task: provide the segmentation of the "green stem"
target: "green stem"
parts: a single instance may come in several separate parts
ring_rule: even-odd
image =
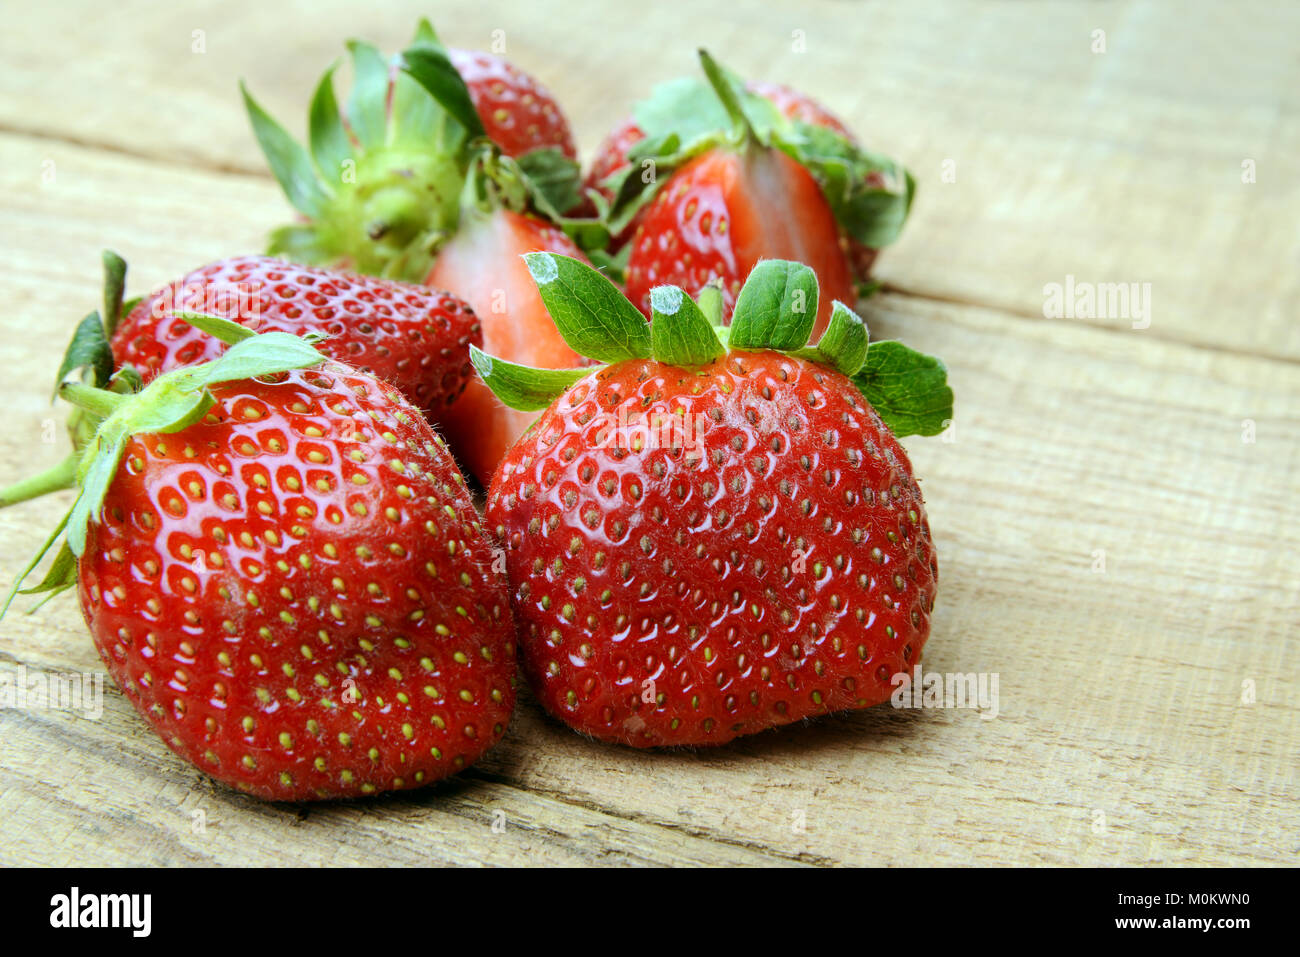
[[[73,453],[56,465],[40,473],[29,477],[0,490],[0,509],[56,491],[75,487],[79,456]]]
[[[758,142],[755,132],[745,112],[734,87],[719,65],[705,49],[699,48],[698,53],[702,67],[709,83],[733,123],[734,133],[740,147],[748,147]]]
[[[106,418],[125,402],[129,401],[133,397],[73,382],[67,382],[60,389],[59,394],[64,400],[101,418]]]

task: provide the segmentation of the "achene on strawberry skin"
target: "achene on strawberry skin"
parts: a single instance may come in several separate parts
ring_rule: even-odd
[[[866,396],[874,393],[902,431],[938,432],[937,415],[951,416],[951,395],[937,362],[892,343],[876,343],[881,359],[871,362],[864,323],[838,302],[828,332],[815,349],[805,345],[817,308],[816,279],[807,267],[771,260],[756,268],[738,299],[727,348],[701,308],[675,286],[655,290],[653,326],[639,334],[636,308],[613,292],[606,279],[571,259],[528,257],[557,325],[575,347],[609,364],[595,370],[531,373],[472,351],[477,369],[505,401],[538,404],[549,391],[559,393],[502,464],[489,492],[486,521],[506,547],[508,572],[526,675],[541,705],[567,725],[600,739],[639,747],[713,744],[820,714],[873,706],[891,697],[894,676],[918,662],[930,630],[938,567],[922,497],[906,453]],[[892,376],[881,393],[880,362],[940,373]],[[603,332],[591,333],[592,315],[602,316]]]

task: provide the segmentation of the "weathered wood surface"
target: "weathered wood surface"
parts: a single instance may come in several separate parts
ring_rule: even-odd
[[[942,583],[925,665],[937,671],[998,673],[999,712],[879,709],[754,737],[714,751],[647,754],[594,744],[553,723],[525,698],[505,743],[458,780],[399,798],[298,809],[262,805],[212,784],[165,749],[110,684],[99,721],[62,710],[0,710],[0,863],[814,863],[1295,864],[1300,847],[1300,686],[1296,661],[1300,594],[1300,65],[1291,51],[1300,11],[1287,5],[1088,4],[792,5],[692,2],[690,37],[661,9],[560,4],[386,5],[378,15],[352,5],[197,4],[33,5],[8,15],[0,54],[0,268],[6,367],[0,455],[8,476],[54,461],[64,452],[45,390],[69,327],[98,301],[98,250],[112,245],[132,263],[132,288],[143,289],[222,255],[253,249],[287,213],[254,148],[234,88],[241,74],[274,112],[299,124],[316,74],[354,34],[397,48],[419,13],[431,12],[449,43],[482,47],[502,28],[512,58],[544,77],[563,102],[586,150],[651,83],[689,68],[697,39],[742,71],[791,82],[823,98],[873,142],[906,160],[921,181],[913,222],[879,267],[891,291],[864,308],[875,338],[900,337],[947,360],[959,407],[949,440],[909,440],[939,550]],[[72,599],[0,622],[0,672],[103,672]],[[1044,285],[1077,281],[1151,283],[1150,320],[1044,318]],[[66,499],[0,512],[0,588],[6,588]],[[192,53],[193,31],[202,29],[207,53]]]

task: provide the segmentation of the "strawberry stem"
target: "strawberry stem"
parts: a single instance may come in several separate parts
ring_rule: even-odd
[[[11,506],[52,492],[75,487],[78,462],[80,457],[74,453],[51,468],[22,480],[0,490],[0,508]]]
[[[131,396],[100,389],[74,382],[69,382],[62,385],[59,391],[60,397],[71,404],[102,418],[106,418],[124,403],[130,400]]]
[[[699,48],[698,53],[703,70],[710,85],[733,124],[733,134],[737,140],[737,145],[747,147],[758,142],[757,136],[744,110],[734,87],[719,65],[705,49]]]

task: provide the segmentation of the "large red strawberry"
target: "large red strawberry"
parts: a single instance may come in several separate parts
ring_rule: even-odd
[[[842,121],[814,99],[781,84],[741,81],[720,70],[730,83],[748,119],[764,139],[781,148],[809,170],[823,190],[839,224],[840,242],[848,258],[854,279],[865,286],[878,247],[895,239],[909,208],[914,184],[907,172],[888,159],[865,152]],[[608,135],[598,149],[584,181],[584,191],[596,191],[612,209],[611,220],[617,230],[613,243],[615,250],[631,239],[645,219],[647,202],[658,187],[659,177],[696,155],[734,122],[720,107],[716,93],[696,79],[681,79],[661,86]]]
[[[90,633],[113,679],[168,745],[203,771],[243,791],[275,801],[346,797],[425,785],[471,764],[503,734],[512,709],[515,651],[504,579],[492,570],[492,550],[451,456],[417,411],[388,384],[342,364],[328,363],[307,342],[279,331],[256,335],[225,319],[194,317],[195,324],[224,337],[231,347],[214,361],[162,374],[139,393],[127,394],[67,382],[61,394],[98,422],[79,466],[80,493],[62,527],[67,537],[38,591],[56,592],[76,585]]]
[[[521,408],[545,408],[541,418],[505,459],[489,491],[487,521],[504,545],[525,670],[537,698],[549,712],[582,733],[635,746],[712,744],[819,714],[875,705],[891,697],[894,676],[918,663],[929,632],[936,587],[935,555],[920,491],[896,434],[939,432],[952,412],[943,365],[894,342],[868,343],[864,323],[841,302],[817,347],[806,346],[819,300],[816,277],[803,265],[768,259],[754,270],[740,294],[729,330],[718,329],[680,287],[658,286],[652,295],[653,322],[647,330],[635,308],[601,275],[573,260],[537,253],[528,263],[557,325],[575,348],[607,364],[597,369],[532,370],[472,350],[476,369],[503,400]]]
[[[481,326],[472,309],[452,295],[423,286],[296,265],[266,256],[245,256],[218,261],[194,271],[137,303],[117,326],[110,342],[118,365],[134,365],[146,382],[173,367],[214,359],[225,346],[178,317],[177,312],[213,313],[260,332],[279,331],[297,334],[315,330],[328,336],[320,345],[322,353],[390,382],[411,402],[439,421],[473,378],[468,356],[469,343],[483,345]]]
[[[425,22],[409,48],[391,65],[370,46],[351,44],[356,81],[342,118],[335,102],[330,73],[323,79],[311,111],[310,154],[248,98],[253,127],[286,194],[307,220],[275,231],[270,250],[301,262],[349,266],[355,270],[427,282],[467,300],[476,311],[485,339],[515,361],[541,365],[576,361],[548,321],[532,287],[519,284],[519,253],[536,250],[583,255],[558,224],[573,228],[590,248],[603,245],[607,235],[598,223],[575,224],[561,215],[577,203],[579,175],[567,126],[553,101],[523,75],[486,55],[458,54],[443,47]],[[510,412],[472,385],[453,421],[445,422],[454,451],[485,484],[500,457],[530,420]]]

